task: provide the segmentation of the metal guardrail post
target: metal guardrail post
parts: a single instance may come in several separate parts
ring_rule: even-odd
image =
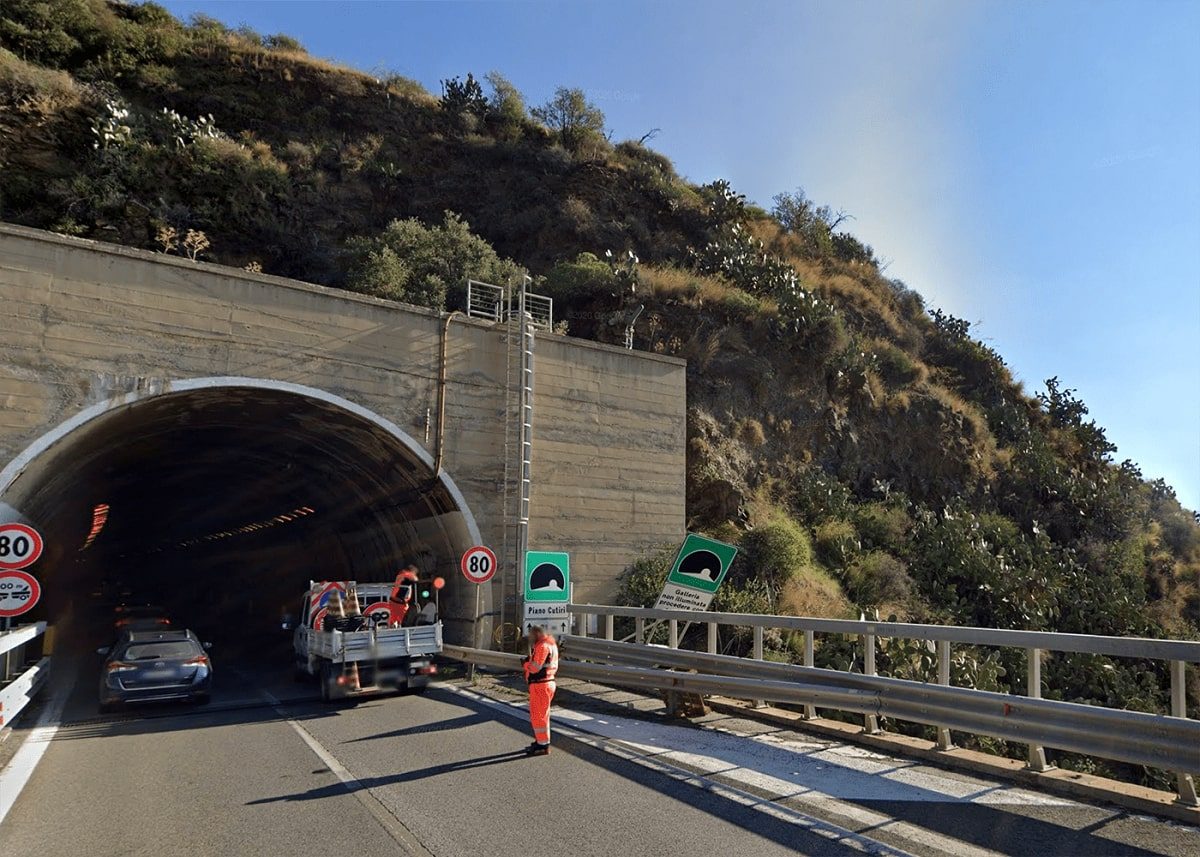
[[[945,640],[936,642],[936,650],[938,665],[937,684],[944,686],[950,686],[950,642]],[[937,727],[936,736],[936,745],[938,750],[950,750],[953,746],[950,730],[944,727]]]
[[[678,619],[670,619],[668,623],[668,644],[670,648],[675,649],[679,647]]]
[[[615,615],[609,614],[604,616],[604,639],[610,641],[614,641],[615,631]]]
[[[762,625],[755,625],[753,628],[753,658],[760,661],[764,659],[764,629]],[[752,704],[756,708],[762,708],[766,706],[766,702],[761,699],[755,699]]]
[[[714,622],[707,622],[707,650],[709,654],[717,654],[718,648],[718,625]]]
[[[1042,650],[1038,648],[1028,648],[1026,652],[1027,658],[1027,697],[1034,699],[1041,699],[1041,660]],[[1047,764],[1043,745],[1030,744],[1027,748],[1028,757],[1028,768],[1036,772],[1045,772],[1054,766]]]
[[[814,644],[815,632],[807,629],[804,633],[804,666],[811,668],[815,666],[815,659]],[[803,705],[803,719],[814,719],[817,717],[815,706],[809,704]]]
[[[1186,703],[1186,688],[1185,675],[1186,663],[1181,660],[1171,660],[1170,664],[1171,686],[1171,716],[1181,718],[1187,718]],[[1192,773],[1185,771],[1176,771],[1177,787],[1177,802],[1190,807],[1200,806],[1200,796],[1198,796]]]
[[[863,634],[864,660],[864,675],[873,676],[877,675],[876,668],[876,638],[874,634]],[[873,714],[865,714],[864,733],[870,735],[877,734],[882,731],[878,724],[878,717]]]
[[[634,636],[635,642],[640,644],[645,642],[645,620],[641,617],[635,617],[635,632]]]

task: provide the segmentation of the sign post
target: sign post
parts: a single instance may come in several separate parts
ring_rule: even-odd
[[[476,545],[465,551],[460,560],[460,570],[466,579],[476,585],[473,620],[473,647],[480,648],[481,642],[479,630],[481,615],[481,586],[492,579],[498,568],[497,556],[488,546]],[[474,678],[475,664],[470,664],[467,677]]]
[[[538,625],[555,634],[567,634],[570,616],[567,608],[570,598],[571,588],[569,555],[564,552],[528,551],[525,556],[524,581],[524,610],[522,628],[527,634],[531,626]]]

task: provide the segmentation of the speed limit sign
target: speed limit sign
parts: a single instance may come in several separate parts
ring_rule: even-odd
[[[41,536],[34,528],[18,523],[0,524],[0,570],[12,570],[24,568],[32,564],[41,556],[44,544]]]
[[[488,547],[480,545],[471,548],[463,554],[460,564],[461,571],[466,578],[473,583],[480,584],[487,582],[496,573],[497,561],[495,553]]]

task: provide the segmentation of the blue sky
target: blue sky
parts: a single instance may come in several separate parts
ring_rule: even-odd
[[[700,2],[606,3],[210,2],[167,2],[165,6],[184,18],[198,11],[266,33],[284,32],[299,38],[312,53],[368,70],[400,72],[438,93],[441,78],[499,69],[536,105],[559,85],[582,86],[605,112],[616,140],[662,129],[653,143],[697,183],[722,178],[765,206],[775,193],[803,186],[811,198],[855,215],[849,228],[891,263],[886,271],[922,293],[928,302],[977,323],[976,332],[1001,352],[1032,394],[1053,374],[1080,393],[1118,448],[1117,458],[1134,458],[1149,477],[1165,476],[1189,508],[1200,508],[1200,50],[1200,3],[1179,0],[1056,2]]]

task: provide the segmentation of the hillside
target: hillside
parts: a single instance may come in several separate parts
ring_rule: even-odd
[[[1147,482],[1133,463],[1113,461],[1114,448],[1067,385],[1051,378],[1035,396],[1015,382],[1000,355],[972,336],[969,324],[926,307],[919,294],[883,273],[870,248],[838,228],[839,216],[796,192],[780,196],[772,213],[754,207],[723,182],[698,186],[679,177],[668,159],[636,141],[613,144],[603,133],[603,117],[575,90],[532,112],[502,76],[449,81],[440,97],[399,76],[377,77],[312,58],[291,38],[230,30],[208,18],[183,25],[156,5],[108,5],[101,0],[8,0],[0,10],[0,219],[348,288],[439,308],[454,304],[464,276],[495,280],[530,272],[572,334],[618,343],[638,305],[634,346],[689,359],[688,525],[740,543],[742,553],[719,608],[850,616],[864,612],[915,620],[1103,634],[1196,636],[1200,607],[1200,525],[1162,481]],[[1080,656],[1055,658],[1045,666],[1047,684],[1072,698],[1165,711],[1165,667]],[[1022,652],[979,658],[964,649],[954,665],[962,680],[1003,689],[1023,683]],[[626,598],[643,601],[662,576],[663,557],[647,557],[628,575]],[[932,667],[921,652],[885,650],[880,669],[922,676]],[[775,639],[774,652],[784,658],[795,641]],[[831,642],[825,660],[851,657]]]

